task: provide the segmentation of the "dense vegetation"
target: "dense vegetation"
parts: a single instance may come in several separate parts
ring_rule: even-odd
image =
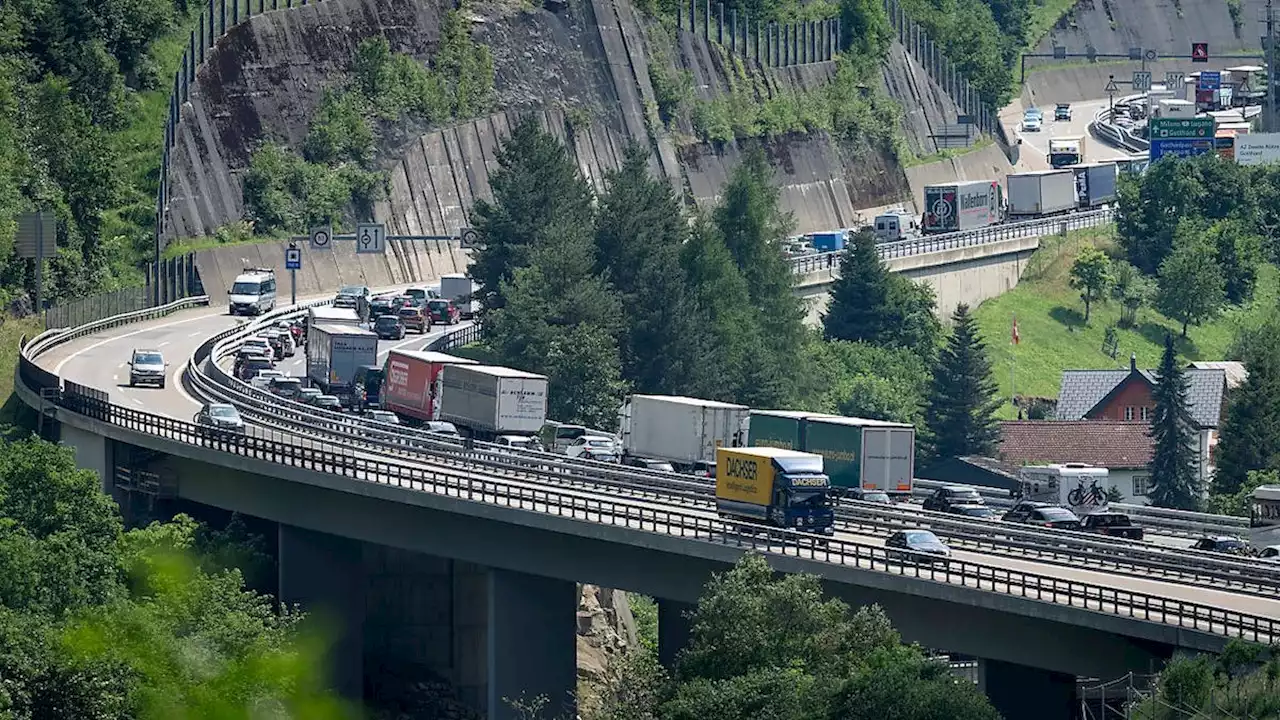
[[[25,311],[34,280],[31,262],[13,256],[14,214],[43,207],[57,213],[59,251],[46,270],[45,297],[53,299],[82,296],[138,282],[137,261],[153,252],[152,229],[167,91],[176,55],[163,41],[169,33],[187,24],[187,0],[10,0],[0,6],[0,308]]]
[[[1179,720],[1192,717],[1207,720],[1233,720],[1237,718],[1270,718],[1280,716],[1280,656],[1275,649],[1232,640],[1218,656],[1199,655],[1175,657],[1159,674],[1155,692],[1134,704],[1126,716],[1141,720]]]
[[[417,131],[488,112],[493,102],[493,61],[488,49],[473,42],[465,20],[457,10],[446,14],[442,23],[440,48],[428,67],[406,54],[392,52],[385,37],[369,38],[360,44],[347,82],[327,89],[313,115],[300,153],[276,143],[267,143],[254,152],[244,184],[246,215],[256,233],[301,232],[314,225],[371,219],[374,203],[386,193],[386,175],[378,166],[380,138],[407,125]]]
[[[651,177],[645,152],[633,147],[621,169],[607,176],[605,193],[596,198],[562,145],[528,117],[516,125],[498,154],[499,170],[490,178],[495,200],[477,203],[472,214],[482,242],[471,271],[488,297],[481,354],[488,359],[551,377],[550,417],[612,428],[624,392],[670,393],[739,402],[755,407],[786,407],[912,421],[920,417],[940,329],[933,317],[933,297],[919,288],[895,285],[920,329],[913,347],[878,347],[878,337],[830,334],[830,342],[802,326],[804,310],[791,291],[792,276],[777,243],[791,228],[762,155],[748,155],[725,186],[718,207],[689,218],[667,182]],[[875,272],[891,279],[876,256]]]
[[[251,718],[270,708],[287,716],[319,719],[349,717],[348,711],[323,689],[324,678],[317,663],[324,648],[299,631],[300,614],[277,614],[270,598],[245,589],[242,573],[222,562],[233,558],[239,565],[260,554],[258,539],[240,534],[213,533],[185,517],[125,532],[115,503],[100,491],[100,480],[93,472],[76,469],[71,451],[36,439],[0,445],[0,678],[0,717],[22,720],[163,720],[180,717]]]
[[[883,718],[971,720],[995,720],[999,717],[973,683],[958,680],[945,665],[928,659],[918,647],[904,645],[880,607],[863,607],[854,612],[839,600],[825,597],[818,577],[801,575],[775,576],[762,556],[748,554],[730,571],[712,577],[691,616],[691,636],[670,673],[659,666],[651,650],[644,648],[631,654],[621,681],[607,696],[604,709],[592,720],[756,720],[769,717],[778,720],[879,720]]]

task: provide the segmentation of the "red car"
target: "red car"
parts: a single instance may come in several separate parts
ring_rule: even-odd
[[[460,319],[460,311],[451,301],[442,299],[430,299],[427,304],[430,314],[432,322],[450,325],[457,323]]]

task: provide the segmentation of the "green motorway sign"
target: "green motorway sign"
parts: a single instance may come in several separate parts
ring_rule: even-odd
[[[1154,118],[1149,121],[1149,139],[1180,138],[1213,138],[1215,133],[1215,120],[1209,116],[1204,118]]]

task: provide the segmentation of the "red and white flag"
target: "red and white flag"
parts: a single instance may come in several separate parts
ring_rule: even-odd
[[[1020,336],[1016,316],[1015,314],[1012,321],[1011,338],[1012,344],[1017,345],[1020,343]]]

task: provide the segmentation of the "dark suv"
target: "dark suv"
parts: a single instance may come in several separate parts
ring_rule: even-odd
[[[1058,529],[1077,530],[1081,529],[1081,520],[1071,511],[1062,507],[1040,502],[1023,501],[1015,505],[1002,517],[1003,521]]]
[[[923,509],[932,511],[949,512],[953,506],[962,505],[984,505],[985,502],[979,493],[972,487],[960,485],[939,487],[932,495],[924,500]]]
[[[1195,550],[1245,556],[1253,555],[1252,549],[1248,542],[1236,537],[1226,536],[1201,537],[1191,548]]]

